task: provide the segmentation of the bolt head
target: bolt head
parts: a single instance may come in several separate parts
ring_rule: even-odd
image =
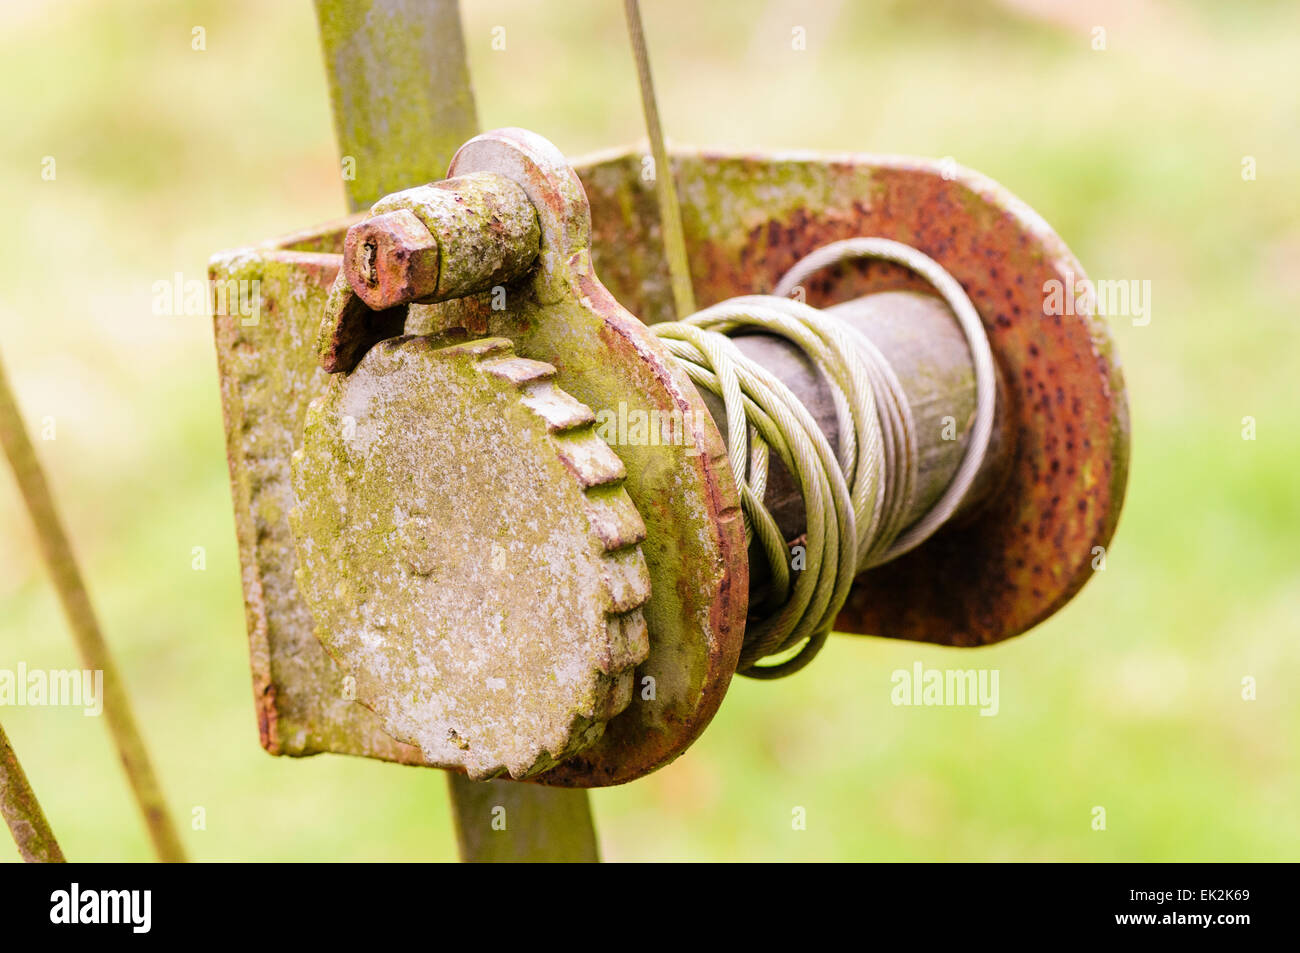
[[[353,290],[372,310],[384,310],[429,296],[436,291],[440,266],[439,249],[434,236],[413,212],[403,209],[375,216],[351,227],[347,233],[344,245],[344,271]]]

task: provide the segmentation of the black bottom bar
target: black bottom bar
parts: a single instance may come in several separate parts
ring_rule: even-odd
[[[734,869],[724,876],[689,865],[652,873],[626,868],[593,878],[590,872],[569,867],[546,874],[515,868],[396,865],[197,865],[170,867],[111,865],[7,866],[0,875],[5,948],[17,950],[24,934],[69,935],[96,940],[116,934],[128,943],[148,938],[255,941],[259,945],[312,940],[397,939],[397,931],[437,937],[447,928],[473,924],[476,936],[511,943],[540,932],[569,934],[602,922],[604,935],[669,942],[690,922],[689,935],[715,919],[720,942],[762,919],[812,935],[860,937],[911,936],[924,943],[947,937],[997,943],[1007,938],[1125,936],[1181,942],[1198,937],[1230,942],[1264,928],[1285,928],[1294,871],[1283,865],[841,865],[779,873],[755,867]],[[759,908],[752,899],[776,894],[783,897]]]

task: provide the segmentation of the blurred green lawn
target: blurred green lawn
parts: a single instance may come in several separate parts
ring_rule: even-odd
[[[1300,855],[1300,696],[1300,440],[1296,437],[1300,368],[1300,7],[1290,2],[1098,3],[1092,13],[1052,0],[823,3],[645,0],[645,14],[665,125],[676,143],[948,155],[999,180],[1049,220],[1095,277],[1152,281],[1151,324],[1113,322],[1133,410],[1133,463],[1126,509],[1106,568],[1067,609],[1029,635],[977,653],[838,636],[809,670],[776,684],[738,680],[706,736],[682,759],[640,783],[592,795],[607,859],[1293,859]],[[437,859],[455,856],[441,774],[348,758],[272,759],[257,744],[210,324],[205,317],[155,317],[150,286],[159,279],[203,277],[209,254],[340,215],[343,201],[313,14],[308,0],[61,2],[0,7],[0,211],[0,348],[32,431],[53,417],[57,439],[38,443],[192,856],[202,859]],[[620,4],[607,1],[476,0],[463,6],[482,124],[532,127],[574,155],[644,136]],[[148,858],[148,847],[101,720],[55,709],[5,708],[0,714],[70,858]],[[80,667],[8,474],[0,480],[0,667]],[[1001,670],[1001,713],[892,707],[889,674],[914,663]],[[807,51],[789,49],[794,24],[807,28]],[[793,806],[807,808],[807,831],[790,830]],[[1241,700],[1242,677],[1258,679],[1258,700]],[[1242,181],[1242,157],[1256,157],[1258,181]],[[205,27],[207,51],[191,51],[192,26]],[[491,50],[492,27],[506,26],[507,50]],[[191,570],[192,547],[206,547],[207,571]],[[1107,831],[1091,830],[1091,809],[1106,807]],[[1107,50],[1092,50],[1092,26],[1107,28]],[[1258,440],[1242,440],[1242,417],[1256,418]],[[205,808],[207,830],[190,830],[192,808]],[[42,181],[42,157],[56,158],[57,179]],[[18,856],[0,837],[0,859]]]

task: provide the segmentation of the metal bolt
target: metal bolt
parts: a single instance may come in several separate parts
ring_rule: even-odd
[[[372,310],[382,310],[423,297],[436,289],[440,270],[438,243],[427,227],[409,210],[403,209],[372,218],[351,228],[345,239],[345,265],[350,283],[359,296]]]
[[[353,290],[372,309],[378,311],[409,303],[442,301],[477,293],[520,277],[530,269],[540,250],[540,229],[537,216],[523,189],[513,181],[495,173],[475,173],[389,195],[372,208],[372,217],[349,228],[344,244],[344,271]]]

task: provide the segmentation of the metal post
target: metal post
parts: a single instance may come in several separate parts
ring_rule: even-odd
[[[581,789],[566,789],[508,781],[475,782],[458,773],[447,772],[448,789],[455,811],[457,841],[462,859],[468,862],[598,862],[599,854],[588,793]]]
[[[387,194],[412,186],[442,179],[456,148],[479,131],[457,0],[315,0],[344,181],[350,208],[357,212]]]
[[[443,178],[455,149],[479,132],[457,0],[315,0],[349,207],[359,212],[388,193]],[[473,782],[451,773],[448,784],[461,858],[465,861],[597,861],[596,839],[587,792],[559,790],[512,782]]]

